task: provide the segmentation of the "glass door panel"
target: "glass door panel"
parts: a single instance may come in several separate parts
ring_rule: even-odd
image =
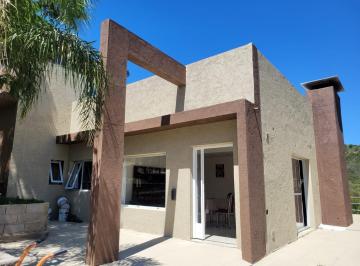
[[[205,209],[204,186],[204,149],[194,149],[193,154],[193,238],[204,239],[205,237]]]

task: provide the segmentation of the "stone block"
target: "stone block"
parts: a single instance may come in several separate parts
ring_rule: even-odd
[[[26,204],[15,204],[13,205],[5,205],[7,206],[6,209],[6,215],[13,214],[24,214],[26,210]]]
[[[0,224],[16,224],[22,221],[18,221],[18,215],[14,214],[9,214],[7,215],[0,215]]]
[[[4,229],[5,224],[0,224],[0,236],[3,235]]]
[[[24,216],[24,222],[27,223],[38,222],[42,222],[46,220],[47,220],[47,215],[43,213],[31,213],[27,212]]]
[[[48,213],[48,203],[35,203],[33,204],[28,204],[26,208],[26,212],[29,213]]]
[[[6,206],[8,205],[0,205],[0,215],[4,215],[6,210]]]
[[[6,224],[4,227],[4,234],[9,234],[9,235],[13,234],[17,234],[25,232],[24,231],[24,224]]]

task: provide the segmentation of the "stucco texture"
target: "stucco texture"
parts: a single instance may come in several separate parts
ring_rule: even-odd
[[[44,84],[44,90],[36,104],[23,120],[18,116],[16,121],[13,147],[10,164],[10,171],[7,192],[8,196],[18,196],[24,198],[36,198],[49,201],[52,208],[55,208],[55,201],[57,197],[64,194],[63,185],[50,185],[48,180],[50,163],[51,160],[62,160],[65,162],[64,173],[67,173],[67,163],[69,152],[69,145],[55,145],[55,137],[60,134],[64,134],[69,132],[72,107],[71,103],[76,99],[73,90],[69,84],[64,83],[63,73],[61,69],[55,68],[54,72],[50,79],[50,83]]]
[[[127,206],[123,206],[121,212],[121,227],[144,232],[155,233],[168,236],[172,236],[183,239],[190,239],[192,234],[192,208],[191,204],[192,192],[191,186],[192,178],[192,152],[193,146],[223,143],[233,143],[236,151],[236,120],[226,121],[182,128],[159,132],[125,137],[125,156],[136,155],[157,154],[162,153],[166,154],[166,204],[165,209],[150,209],[138,207]],[[89,201],[90,191],[73,190],[65,193],[70,198],[73,207],[72,211],[83,220],[87,221],[89,216]],[[82,144],[71,145],[70,151],[69,164],[76,160],[86,160],[91,158],[91,149]],[[234,151],[233,164],[234,169],[235,195],[237,199],[239,195],[237,156]],[[237,203],[236,207],[238,247],[240,247],[240,238],[239,207]],[[171,200],[170,194],[172,188],[176,188],[176,201]]]
[[[267,253],[297,239],[297,232],[295,216],[294,192],[293,185],[292,158],[304,159],[308,160],[310,169],[308,188],[308,211],[310,226],[314,228],[321,222],[321,217],[315,146],[312,113],[310,102],[297,91],[275,67],[269,63],[265,57],[259,53],[259,74],[261,109],[262,132],[264,161],[265,188],[267,216]]]
[[[153,76],[149,78],[128,85],[126,95],[126,122],[130,122],[173,113],[180,111],[189,110],[198,108],[245,98],[252,102],[254,98],[253,85],[252,59],[251,55],[252,47],[250,44],[193,63],[186,66],[186,78],[187,82],[186,87],[178,87],[157,76]]]
[[[70,200],[71,204],[71,212],[77,216],[84,221],[89,221],[90,209],[90,190],[65,190],[64,193]],[[70,146],[69,152],[68,167],[70,171],[73,166],[73,162],[81,160],[86,161],[92,161],[92,147],[90,147],[85,144],[76,144]],[[64,183],[65,185],[68,179],[68,175],[69,174],[65,173],[65,181]]]
[[[267,216],[267,253],[297,239],[291,158],[308,159],[310,168],[308,212],[311,227],[316,227],[321,221],[312,113],[310,104],[259,52],[259,81],[260,87],[262,135],[263,142],[265,189]],[[66,195],[71,199],[73,210],[80,218],[87,220],[89,215],[89,191],[65,191],[64,186],[67,180],[67,174],[73,160],[92,160],[92,149],[83,144],[73,145],[55,145],[55,136],[81,130],[74,107],[75,96],[70,86],[64,83],[60,72],[54,74],[44,93],[37,104],[24,120],[17,118],[10,168],[8,196],[33,197],[49,201],[55,210],[55,199],[61,195]],[[187,239],[191,238],[192,228],[191,184],[192,178],[192,146],[225,143],[234,143],[234,177],[235,201],[239,203],[239,171],[237,155],[237,145],[236,120],[193,126],[158,132],[125,137],[125,155],[137,155],[153,153],[165,153],[167,173],[166,178],[166,210],[153,210],[122,208],[121,223],[123,227]],[[139,120],[241,99],[254,102],[254,85],[253,48],[251,44],[187,65],[187,88],[180,88],[156,76],[128,85],[126,91],[126,122]],[[64,185],[48,185],[48,173],[51,159],[64,161]],[[240,231],[239,204],[235,205],[237,241],[240,248]],[[174,187],[177,191],[176,201],[171,200],[170,192]]]
[[[216,104],[242,99],[246,99],[252,103],[254,100],[254,83],[252,61],[252,44],[248,44],[187,65],[186,66],[186,87],[179,87],[156,75],[133,83],[127,84],[126,91],[126,103],[125,122],[131,122],[193,109],[209,106]],[[79,111],[76,107],[77,105],[76,100],[72,105],[73,111],[71,117],[70,133],[86,130],[80,125],[79,115]]]
[[[236,146],[236,123],[233,119],[229,121],[220,122],[171,130],[161,132],[125,137],[125,155],[131,155],[157,153],[166,153],[166,166],[167,170],[166,183],[166,205],[165,209],[163,234],[169,236],[185,239],[190,239],[192,234],[191,202],[192,194],[191,190],[193,158],[192,158],[193,146],[223,143],[234,143]],[[154,214],[144,209],[142,219],[136,220],[131,220],[134,222],[128,228],[141,226],[134,223],[147,224],[148,220],[152,218]],[[176,200],[171,200],[171,189],[176,187]],[[234,167],[237,167],[237,158],[234,152]],[[237,169],[234,173],[234,179],[238,180]],[[163,216],[164,212],[159,210],[159,217]],[[124,220],[125,229],[128,223]],[[122,219],[131,219],[126,217]]]

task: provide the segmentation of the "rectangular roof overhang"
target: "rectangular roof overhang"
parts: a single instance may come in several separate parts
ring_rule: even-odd
[[[175,113],[156,117],[128,123],[125,124],[125,136],[129,136],[147,133],[149,133],[178,128],[215,122],[235,119],[241,103],[246,100],[243,99],[224,103],[211,106]],[[72,133],[56,136],[56,144],[75,144],[84,142],[86,134],[85,130],[80,132]]]

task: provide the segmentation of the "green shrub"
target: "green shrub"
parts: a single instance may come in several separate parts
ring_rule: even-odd
[[[22,199],[18,197],[17,198],[1,197],[0,198],[0,205],[13,204],[24,204],[39,203],[43,203],[44,201],[32,198],[33,199]]]
[[[347,174],[349,182],[350,194],[352,198],[352,202],[355,203],[360,203],[360,198],[359,200],[360,194],[360,146],[358,145],[350,145],[346,145],[345,155],[346,157],[347,170]],[[353,209],[353,213],[360,213],[360,205],[353,205],[352,208]]]

